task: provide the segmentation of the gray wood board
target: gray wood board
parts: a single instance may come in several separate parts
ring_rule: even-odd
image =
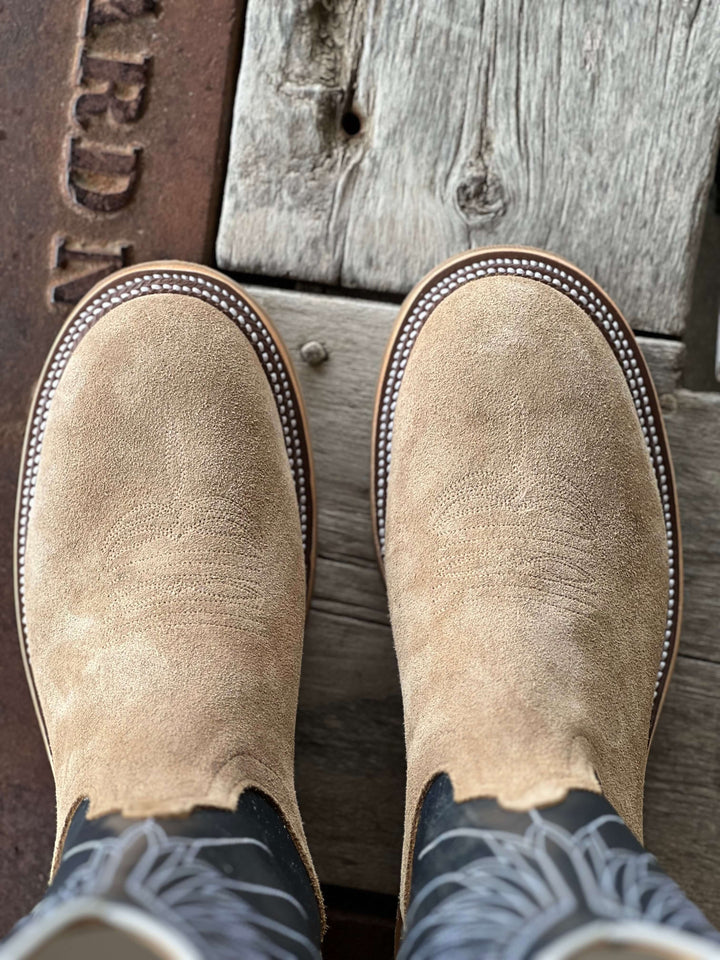
[[[404,786],[404,753],[401,700],[383,584],[376,567],[369,511],[369,465],[372,406],[382,355],[398,309],[390,304],[253,287],[249,290],[274,321],[295,360],[308,410],[316,465],[319,520],[317,579],[307,631],[299,716],[297,761],[299,794],[314,856],[324,882],[394,893],[398,884]],[[720,767],[720,640],[717,634],[720,608],[720,396],[678,390],[683,348],[675,341],[641,338],[640,342],[662,396],[676,462],[684,523],[687,582],[683,651],[656,739],[649,775],[647,806],[647,841],[673,875],[720,921],[720,893],[715,879],[720,871]],[[313,340],[323,343],[330,357],[315,368],[302,361],[299,348]]]
[[[250,0],[217,248],[219,264],[238,271],[382,291],[406,292],[431,266],[464,249],[488,244],[526,243],[567,256],[604,284],[637,329],[670,333],[681,332],[687,310],[696,248],[712,171],[718,124],[717,78],[720,72],[720,8],[714,0],[599,0],[594,4],[557,0],[451,0],[352,0],[323,4],[302,0]],[[362,120],[361,132],[349,137],[342,128],[342,116],[353,109]]]

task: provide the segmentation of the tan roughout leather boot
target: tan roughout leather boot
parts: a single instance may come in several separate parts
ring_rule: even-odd
[[[206,267],[167,260],[129,268],[104,280],[73,310],[50,352],[32,405],[22,462],[16,532],[17,608],[23,658],[57,785],[58,827],[54,866],[58,861],[67,825],[79,802],[89,797],[89,819],[116,811],[128,817],[181,815],[201,806],[232,810],[245,788],[256,787],[279,807],[320,898],[296,800],[293,776],[295,723],[305,614],[314,564],[314,483],[305,416],[291,361],[266,316],[234,282]]]
[[[671,464],[657,396],[636,340],[615,305],[595,283],[560,257],[524,248],[495,248],[468,252],[437,268],[407,297],[389,344],[378,390],[373,447],[373,504],[378,553],[384,566],[404,703],[408,772],[401,904],[407,904],[416,820],[425,790],[439,772],[450,775],[456,801],[488,796],[514,811],[559,802],[572,787],[604,793],[637,836],[641,837],[644,776],[649,745],[676,655],[680,609],[681,563],[677,505]]]

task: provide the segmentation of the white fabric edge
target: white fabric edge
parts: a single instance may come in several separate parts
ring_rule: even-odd
[[[591,922],[567,934],[545,947],[535,955],[535,960],[569,960],[580,951],[596,945],[628,946],[657,951],[658,960],[674,958],[678,960],[720,960],[720,947],[696,935],[665,925],[640,921],[620,921]]]
[[[136,937],[146,947],[157,950],[169,960],[202,960],[202,956],[190,941],[173,929],[137,907],[90,897],[85,897],[66,903],[35,919],[29,919],[26,924],[0,946],[0,960],[22,960],[47,944],[65,929],[83,920],[96,920]]]

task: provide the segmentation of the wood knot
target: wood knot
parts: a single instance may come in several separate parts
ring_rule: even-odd
[[[504,190],[500,179],[483,165],[478,165],[475,170],[468,173],[459,184],[456,189],[456,201],[459,212],[468,223],[475,224],[502,217],[506,209]]]

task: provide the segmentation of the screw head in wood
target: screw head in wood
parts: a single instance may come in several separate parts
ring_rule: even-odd
[[[312,366],[317,366],[325,362],[328,358],[328,353],[324,345],[318,341],[311,340],[301,346],[300,351],[301,358],[307,363]]]

